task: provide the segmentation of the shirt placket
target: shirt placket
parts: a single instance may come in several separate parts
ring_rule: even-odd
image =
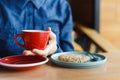
[[[33,11],[33,4],[30,2],[29,1],[27,8],[27,29],[33,29],[33,14],[34,16]]]

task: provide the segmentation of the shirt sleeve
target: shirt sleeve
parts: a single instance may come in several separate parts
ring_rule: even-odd
[[[66,0],[63,0],[62,5],[61,3],[61,8],[62,12],[61,10],[63,19],[63,24],[61,25],[60,36],[60,45],[59,43],[57,52],[62,52],[62,51],[66,52],[67,51],[73,51],[74,49],[72,42],[72,38],[73,24],[72,15],[71,8],[69,4]]]
[[[2,23],[2,15],[0,11],[0,24]],[[1,11],[1,2],[0,4],[0,9]]]

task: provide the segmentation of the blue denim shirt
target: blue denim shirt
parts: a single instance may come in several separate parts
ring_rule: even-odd
[[[51,27],[53,32],[56,34],[57,38],[58,49],[57,52],[68,51],[73,51],[72,38],[71,33],[73,29],[72,24],[72,16],[70,7],[67,1],[65,0],[0,0],[0,56],[2,57],[12,55],[21,55],[24,48],[21,47],[16,44],[15,45],[14,38],[15,34],[18,34],[22,32],[20,31],[24,29],[41,30],[48,30],[46,29],[50,26]],[[23,43],[23,40],[20,38],[18,38],[18,41],[22,43]]]

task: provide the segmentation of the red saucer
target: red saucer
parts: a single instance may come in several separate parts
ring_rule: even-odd
[[[0,65],[1,65],[10,69],[15,70],[30,70],[35,68],[39,66],[48,62],[48,58],[47,57],[39,56],[28,56],[18,55],[20,56],[16,55],[18,56],[11,56],[5,57],[0,59]]]

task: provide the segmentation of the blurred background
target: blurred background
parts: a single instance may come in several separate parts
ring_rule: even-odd
[[[81,24],[88,26],[92,28],[96,29],[96,31],[98,31],[102,37],[109,41],[116,47],[120,49],[120,0],[68,0],[70,3],[71,4],[74,18],[73,19]]]
[[[120,49],[120,0],[100,0],[100,34],[108,40],[118,48]]]

